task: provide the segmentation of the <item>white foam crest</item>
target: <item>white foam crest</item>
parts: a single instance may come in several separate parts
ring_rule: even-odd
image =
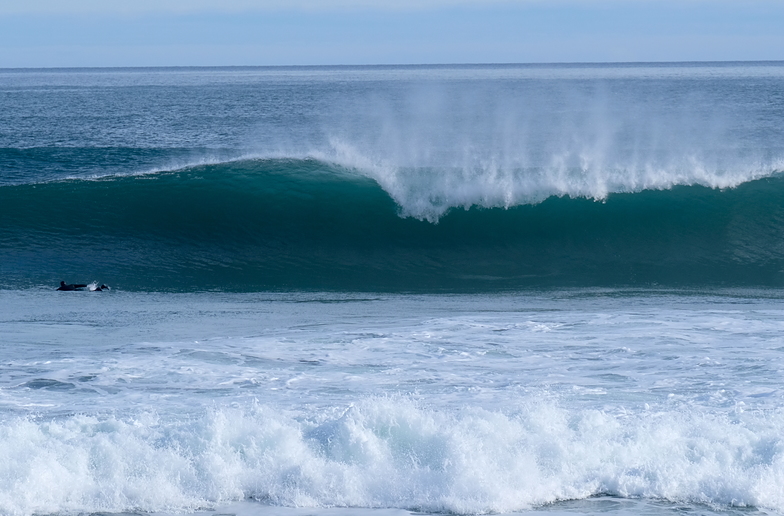
[[[593,410],[569,412],[549,403],[522,404],[514,415],[469,408],[449,413],[423,408],[404,398],[367,399],[341,411],[297,417],[263,406],[241,409],[216,409],[201,418],[169,422],[148,413],[132,420],[113,417],[73,416],[54,421],[7,420],[0,424],[0,514],[17,515],[61,513],[143,511],[185,511],[214,507],[236,500],[253,499],[281,506],[399,508],[467,513],[511,512],[558,500],[583,498],[600,493],[716,505],[754,506],[784,511],[784,448],[780,440],[784,419],[780,413],[723,415],[651,410],[611,413]]]
[[[436,222],[451,208],[469,209],[474,206],[486,208],[509,208],[520,205],[539,203],[550,197],[566,196],[603,201],[612,193],[636,193],[646,190],[666,190],[678,186],[701,186],[717,189],[734,188],[746,182],[776,175],[784,169],[784,160],[769,161],[753,160],[746,163],[736,163],[725,169],[710,165],[697,155],[686,155],[665,163],[639,160],[610,161],[598,151],[586,148],[575,151],[567,150],[551,155],[544,166],[526,167],[527,160],[489,155],[485,157],[466,157],[462,163],[444,167],[411,167],[397,165],[395,161],[383,157],[367,155],[357,147],[340,139],[331,139],[332,152],[311,152],[315,158],[358,170],[378,183],[401,207],[401,215]]]
[[[259,162],[281,160],[315,160],[348,168],[364,170],[373,168],[373,165],[366,161],[353,161],[349,162],[342,158],[336,157],[334,153],[330,153],[317,150],[293,150],[289,149],[264,152],[245,152],[232,157],[206,156],[194,159],[169,161],[164,165],[126,172],[108,172],[101,174],[93,174],[86,176],[79,176],[73,175],[29,184],[41,184],[66,180],[98,181],[115,178],[151,176],[159,174],[175,173],[199,167],[224,165],[255,161]]]
[[[602,83],[504,83],[441,83],[436,81],[431,84],[408,85],[389,95],[370,95],[343,103],[323,122],[323,141],[310,144],[307,154],[358,170],[377,181],[400,206],[402,215],[436,221],[451,208],[501,208],[538,203],[551,196],[581,197],[601,201],[611,194],[667,189],[680,185],[700,185],[721,190],[783,171],[784,153],[777,130],[756,112],[739,109],[737,105],[712,93],[686,89],[671,98],[648,84]]]
[[[250,152],[236,155],[232,157],[218,156],[203,156],[198,158],[182,160],[171,160],[164,165],[127,172],[108,172],[101,174],[92,174],[88,176],[68,176],[62,179],[57,179],[52,181],[71,180],[90,180],[95,181],[113,178],[145,176],[182,171],[192,168],[204,166],[228,164],[252,160],[260,160],[285,159],[289,156],[283,154],[273,153],[266,153]]]
[[[325,153],[318,151],[277,150],[268,152],[252,151],[240,153],[229,157],[225,156],[206,156],[190,159],[169,160],[163,165],[128,171],[108,171],[104,173],[95,173],[87,175],[72,175],[35,181],[28,181],[22,184],[40,184],[55,183],[65,181],[98,181],[115,178],[153,176],[159,174],[175,173],[199,167],[239,163],[251,161],[298,160],[304,160],[313,159],[338,164],[335,160],[327,157]]]

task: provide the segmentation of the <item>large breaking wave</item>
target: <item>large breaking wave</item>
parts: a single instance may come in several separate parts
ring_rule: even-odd
[[[695,168],[689,173],[655,174],[649,170],[587,174],[579,169],[484,169],[480,174],[457,168],[391,168],[355,159],[344,148],[342,158],[241,159],[148,174],[0,186],[0,269],[5,287],[94,279],[133,290],[256,289],[417,290],[488,290],[546,286],[631,285],[784,285],[784,178],[771,166],[716,173]]]

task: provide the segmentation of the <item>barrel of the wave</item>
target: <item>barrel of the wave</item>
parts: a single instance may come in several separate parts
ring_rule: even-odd
[[[784,204],[784,178],[762,178],[723,190],[699,186],[676,186],[669,189],[609,194],[603,202],[577,197],[549,197],[538,203],[504,207],[453,207],[435,219],[417,215],[413,207],[400,204],[375,181],[358,171],[315,160],[242,160],[138,176],[114,176],[97,179],[0,186],[0,269],[7,285],[56,285],[64,273],[72,277],[98,277],[123,289],[186,291],[208,289],[248,291],[274,289],[492,291],[533,287],[649,285],[730,285],[775,286],[784,284]]]

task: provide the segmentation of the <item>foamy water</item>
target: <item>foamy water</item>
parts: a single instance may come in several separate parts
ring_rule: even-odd
[[[211,508],[265,513],[280,507],[394,508],[430,512],[478,513],[576,509],[573,505],[546,505],[567,499],[599,504],[596,495],[647,500],[646,512],[688,503],[690,507],[751,507],[784,511],[781,390],[783,310],[778,292],[646,293],[615,291],[576,291],[494,296],[382,296],[318,294],[152,294],[28,291],[1,291],[0,339],[4,344],[0,394],[0,511],[7,514],[149,511],[176,512]],[[636,513],[641,506],[620,504],[614,510]]]

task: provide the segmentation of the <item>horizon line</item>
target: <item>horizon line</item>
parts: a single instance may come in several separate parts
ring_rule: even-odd
[[[784,64],[784,59],[780,60],[715,60],[697,61],[693,60],[675,61],[574,61],[552,62],[508,62],[486,63],[442,63],[354,64],[300,64],[278,65],[167,65],[137,66],[66,66],[44,67],[0,67],[0,71],[49,71],[82,70],[86,71],[143,70],[234,69],[313,69],[322,68],[345,69],[374,68],[378,69],[437,68],[462,67],[466,68],[505,67],[537,67],[560,66],[593,66],[612,65],[616,66],[665,65],[697,65],[701,64],[718,65],[747,64],[757,65],[772,64]]]

